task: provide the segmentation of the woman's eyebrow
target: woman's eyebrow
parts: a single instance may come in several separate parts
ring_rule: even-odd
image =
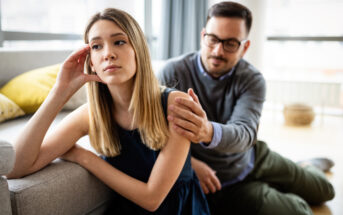
[[[119,32],[119,33],[112,34],[111,37],[122,36],[128,37],[127,36],[127,35],[123,33]]]
[[[127,35],[123,33],[119,32],[120,33],[111,34],[110,37],[123,36],[127,37]],[[101,39],[101,37],[99,36],[97,36],[90,39],[90,41],[102,40]]]

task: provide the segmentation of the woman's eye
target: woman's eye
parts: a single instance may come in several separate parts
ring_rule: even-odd
[[[119,41],[115,41],[114,44],[118,46],[126,44],[126,41],[122,40],[117,40]]]
[[[100,47],[101,49],[101,46],[97,44],[93,44],[95,45],[92,45],[92,49],[95,50],[99,49]]]

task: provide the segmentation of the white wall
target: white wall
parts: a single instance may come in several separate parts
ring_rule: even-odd
[[[93,14],[98,11],[100,11],[108,7],[112,7],[117,8],[123,10],[127,12],[132,16],[134,17],[141,27],[143,30],[144,28],[144,1],[140,0],[90,0],[88,4],[88,9],[92,12],[88,14]]]

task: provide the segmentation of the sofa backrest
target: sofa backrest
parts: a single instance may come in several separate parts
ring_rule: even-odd
[[[4,85],[8,81],[14,77],[20,74],[29,70],[35,69],[40,67],[47,66],[63,62],[66,58],[73,50],[12,50],[0,49],[0,86]]]
[[[12,50],[0,49],[0,87],[11,79],[20,74],[30,70],[63,62],[68,56],[68,55],[72,53],[72,50]],[[157,76],[158,71],[164,66],[165,62],[164,60],[152,60],[152,65],[155,73]]]

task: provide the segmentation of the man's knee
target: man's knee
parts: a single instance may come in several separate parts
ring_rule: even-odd
[[[320,204],[326,201],[331,200],[333,199],[335,195],[335,191],[333,186],[332,185],[327,179],[325,175],[321,172],[313,167],[309,167],[311,168],[306,168],[307,171],[311,172],[316,179],[317,180],[313,180],[313,186],[311,186],[311,190],[308,190],[308,195],[305,195],[304,197],[308,203],[313,204]]]
[[[278,193],[277,195],[267,196],[265,197],[260,210],[258,213],[260,215],[271,215],[275,214],[282,215],[290,215],[288,214],[297,215],[312,215],[312,211],[307,202],[298,196],[294,194],[288,193]]]
[[[322,184],[319,188],[317,192],[315,193],[316,192],[311,193],[313,194],[311,199],[307,201],[311,204],[320,204],[322,203],[333,199],[335,195],[335,192],[333,187],[331,183],[327,181],[326,184],[324,181]]]

